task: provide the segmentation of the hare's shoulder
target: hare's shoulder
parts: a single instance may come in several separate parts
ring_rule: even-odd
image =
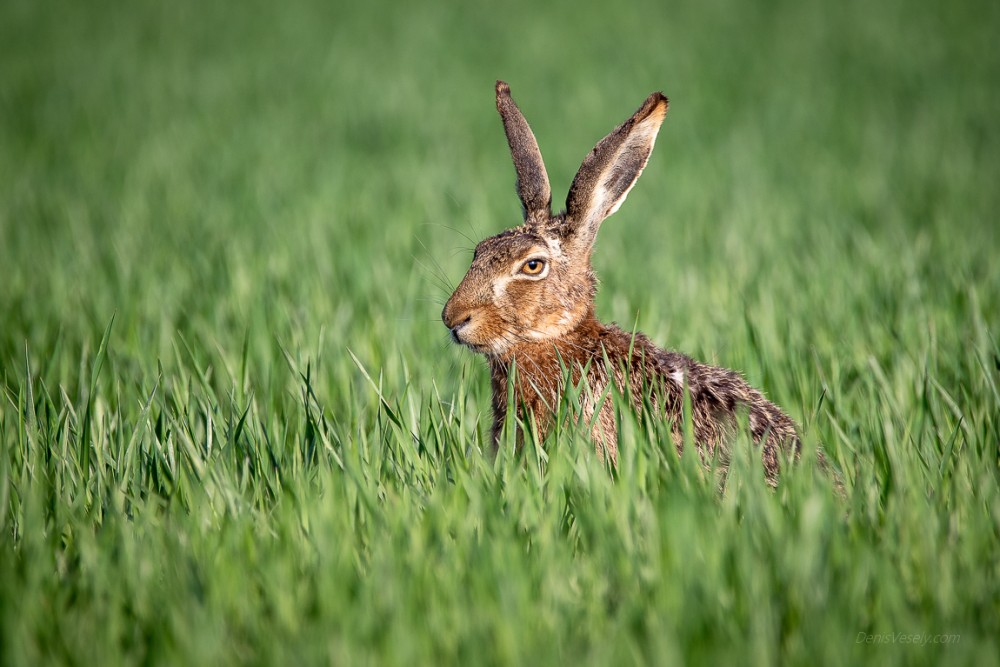
[[[611,359],[624,360],[635,371],[643,371],[648,376],[657,376],[681,383],[685,377],[696,375],[701,364],[686,355],[675,351],[664,349],[654,343],[642,332],[626,331],[613,323],[603,325],[599,337],[603,348]]]
[[[655,386],[676,397],[687,389],[695,403],[705,405],[710,411],[732,412],[737,404],[762,405],[767,402],[760,392],[749,385],[740,373],[729,369],[700,362],[682,353],[660,348],[641,332],[628,332],[612,324],[604,327],[602,342],[610,360],[626,360],[633,388]]]

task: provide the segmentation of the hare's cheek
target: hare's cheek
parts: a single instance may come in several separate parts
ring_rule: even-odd
[[[509,290],[511,283],[511,278],[507,277],[502,277],[494,280],[492,284],[492,289],[493,303],[499,306],[503,306],[509,296]]]
[[[509,284],[504,294],[504,307],[514,312],[511,313],[520,320],[531,319],[537,310],[540,297],[537,283],[533,281],[517,280]]]
[[[544,308],[540,308],[536,314],[533,325],[533,329],[535,333],[535,338],[544,339],[558,337],[565,334],[567,326],[570,322],[565,312],[560,309]]]

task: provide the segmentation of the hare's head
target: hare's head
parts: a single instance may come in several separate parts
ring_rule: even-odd
[[[496,82],[497,106],[502,118],[517,174],[517,191],[523,206],[524,224],[481,241],[476,248],[471,267],[443,309],[442,318],[455,340],[489,356],[503,357],[520,344],[558,338],[571,331],[592,314],[596,282],[589,258],[600,224],[619,207],[645,167],[669,104],[661,92],[650,95],[638,111],[593,148],[574,178],[563,213],[552,215],[550,184],[535,137],[512,98],[507,83]]]

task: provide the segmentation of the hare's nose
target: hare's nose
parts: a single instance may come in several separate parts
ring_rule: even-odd
[[[455,331],[468,323],[472,319],[472,315],[470,311],[455,307],[450,300],[446,305],[442,312],[442,320],[446,327],[452,331],[452,335],[455,336]]]

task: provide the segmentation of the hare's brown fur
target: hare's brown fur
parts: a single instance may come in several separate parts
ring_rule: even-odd
[[[594,310],[596,283],[589,258],[600,223],[620,206],[645,166],[669,103],[661,93],[651,94],[636,113],[595,146],[584,161],[570,189],[565,212],[552,216],[549,182],[535,138],[503,82],[497,82],[497,101],[518,175],[517,188],[524,210],[524,224],[479,242],[470,269],[445,306],[442,317],[455,340],[487,356],[491,372],[494,444],[506,419],[510,373],[514,366],[515,402],[527,411],[520,417],[533,417],[542,436],[547,433],[565,381],[564,367],[575,385],[583,381],[582,417],[592,424],[592,435],[598,449],[612,460],[617,460],[617,429],[611,400],[599,401],[611,383],[638,406],[649,396],[655,409],[673,424],[673,439],[680,449],[685,387],[689,391],[694,438],[702,454],[728,460],[727,445],[741,410],[746,411],[754,440],[762,446],[762,458],[768,480],[776,484],[781,450],[798,453],[799,443],[794,422],[734,371],[702,364],[680,353],[660,349],[641,333],[633,334],[597,320]]]

